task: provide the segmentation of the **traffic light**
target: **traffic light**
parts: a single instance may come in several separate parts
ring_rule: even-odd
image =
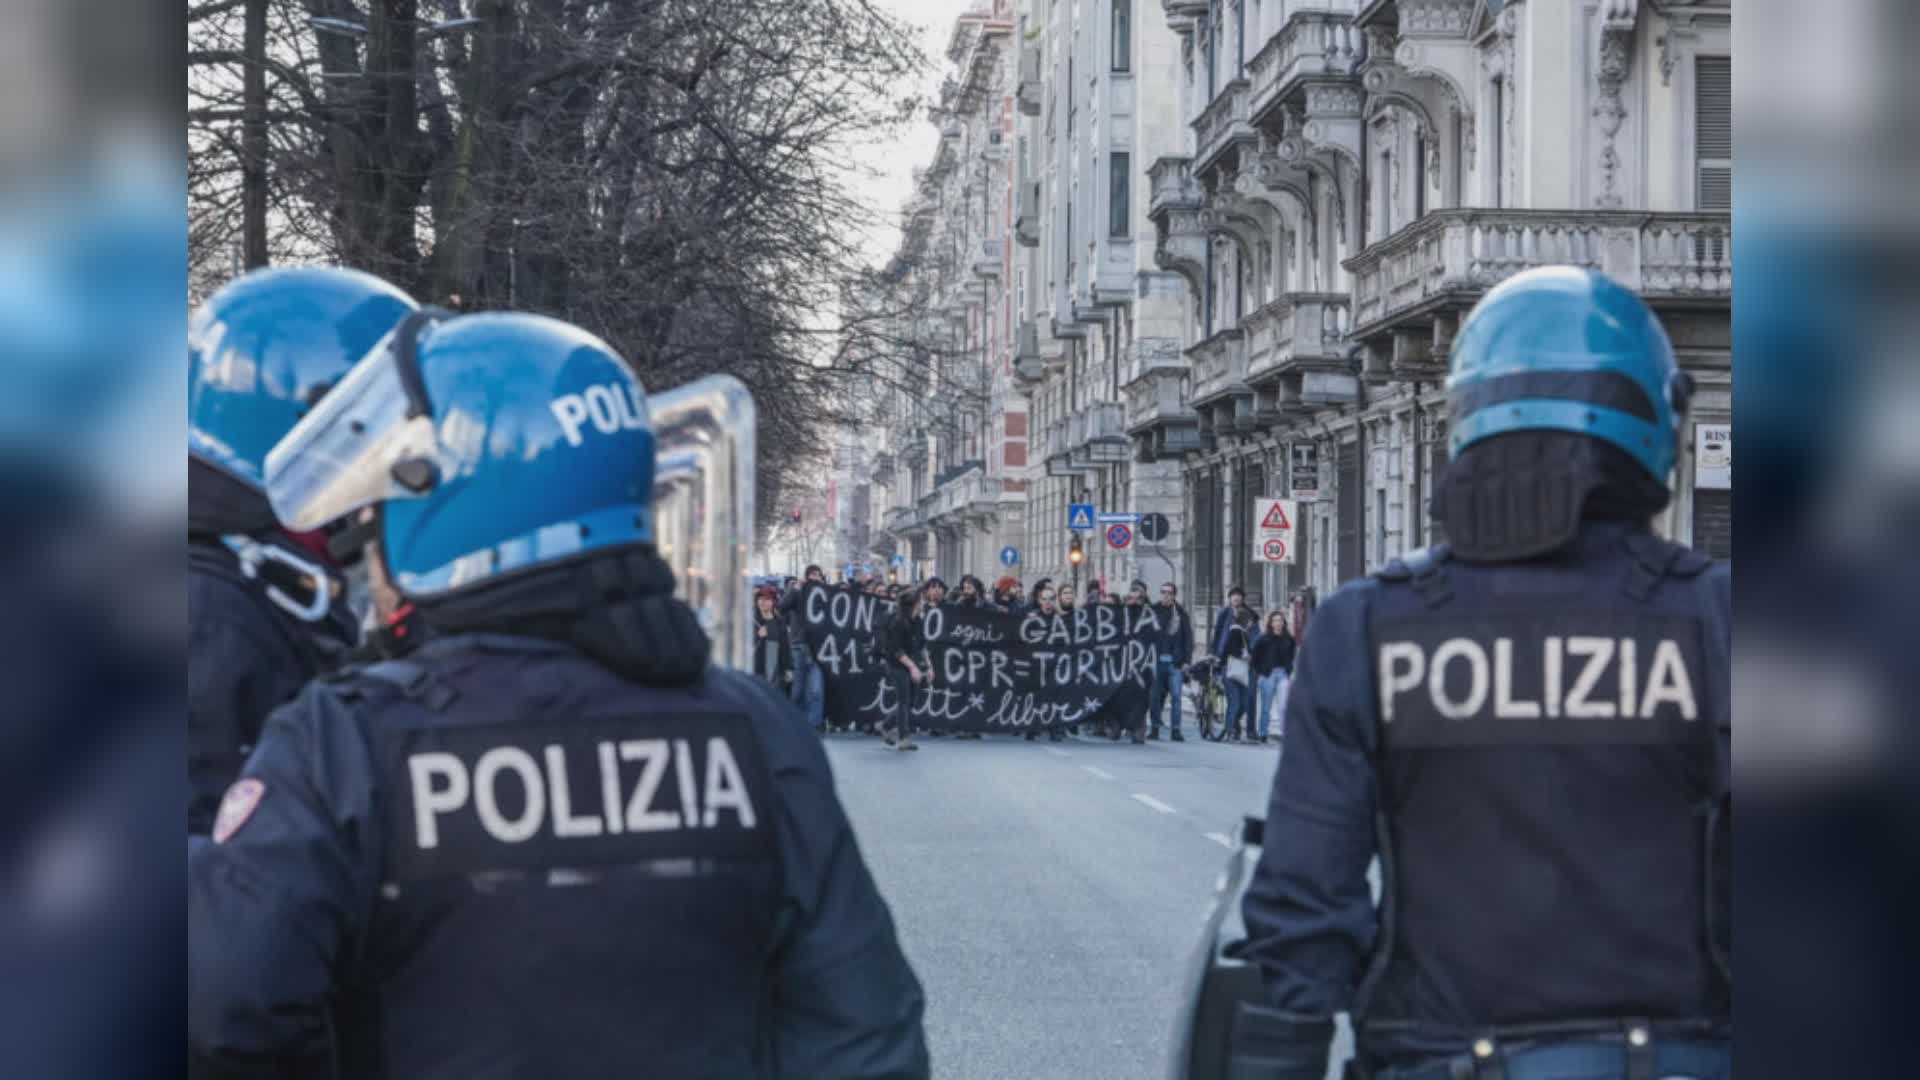
[[[1083,561],[1085,556],[1081,537],[1076,534],[1070,539],[1069,560],[1073,566],[1078,567]]]

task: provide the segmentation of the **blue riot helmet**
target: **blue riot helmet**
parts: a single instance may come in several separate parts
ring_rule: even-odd
[[[1598,272],[1558,265],[1521,272],[1490,291],[1471,311],[1453,344],[1449,394],[1450,449],[1454,455],[1492,436],[1519,431],[1560,431],[1589,436],[1618,448],[1666,487],[1676,457],[1679,426],[1691,392],[1691,380],[1679,369],[1669,337],[1649,307],[1635,294]]]
[[[1437,485],[1433,509],[1457,558],[1494,563],[1546,555],[1571,542],[1584,520],[1600,518],[1647,522],[1668,503],[1680,424],[1693,388],[1690,378],[1679,369],[1667,334],[1647,305],[1630,291],[1597,272],[1571,267],[1547,267],[1520,273],[1490,291],[1469,314],[1454,343],[1449,391],[1450,462]]]
[[[604,341],[568,324],[534,314],[494,313],[440,318],[417,311],[372,349],[267,456],[266,491],[277,515],[293,529],[309,529],[375,506],[382,561],[394,584],[409,598],[439,597],[504,575],[599,549],[652,543],[655,437],[643,388],[624,361]]]
[[[251,271],[221,288],[194,313],[189,329],[189,455],[256,491],[263,486],[262,470],[267,453],[338,380],[417,306],[401,290],[371,275],[348,269],[324,267],[288,267]]]

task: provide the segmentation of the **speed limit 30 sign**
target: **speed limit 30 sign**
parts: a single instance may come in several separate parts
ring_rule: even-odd
[[[1273,497],[1262,497],[1254,501],[1252,521],[1255,545],[1262,561],[1269,563],[1290,564],[1294,562],[1294,534],[1297,505],[1296,500]]]

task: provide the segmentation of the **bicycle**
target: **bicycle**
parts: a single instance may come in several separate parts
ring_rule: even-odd
[[[1196,662],[1189,667],[1186,674],[1195,687],[1195,707],[1196,725],[1203,740],[1219,742],[1225,733],[1226,696],[1220,661],[1210,657]]]

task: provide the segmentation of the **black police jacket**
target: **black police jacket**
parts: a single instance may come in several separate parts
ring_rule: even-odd
[[[224,808],[218,842],[195,839],[189,853],[189,1051],[203,1065],[317,1060],[332,1028],[340,1075],[358,1078],[747,1077],[923,1077],[929,1072],[921,1024],[923,999],[836,795],[824,750],[783,696],[747,674],[710,668],[686,685],[643,686],[561,642],[487,634],[439,635],[407,657],[317,682],[277,713]],[[658,628],[635,647],[672,647]]]
[[[188,575],[188,832],[205,835],[211,828],[222,794],[238,774],[270,711],[290,700],[308,681],[338,665],[358,634],[346,613],[334,610],[317,622],[304,622],[269,599],[260,583],[243,575],[237,558],[223,543],[195,538],[189,542]]]
[[[1249,957],[1261,967],[1270,1003],[1286,1016],[1308,1020],[1353,1011],[1362,1054],[1379,1063],[1457,1053],[1484,1033],[1622,1028],[1629,1021],[1713,1034],[1730,1022],[1730,967],[1726,958],[1731,577],[1729,569],[1623,523],[1586,523],[1570,546],[1541,560],[1498,566],[1419,558],[1343,588],[1320,607],[1297,667],[1288,706],[1287,745],[1274,782],[1260,864],[1243,903]],[[1381,905],[1377,912],[1366,874],[1376,853],[1383,867]]]

